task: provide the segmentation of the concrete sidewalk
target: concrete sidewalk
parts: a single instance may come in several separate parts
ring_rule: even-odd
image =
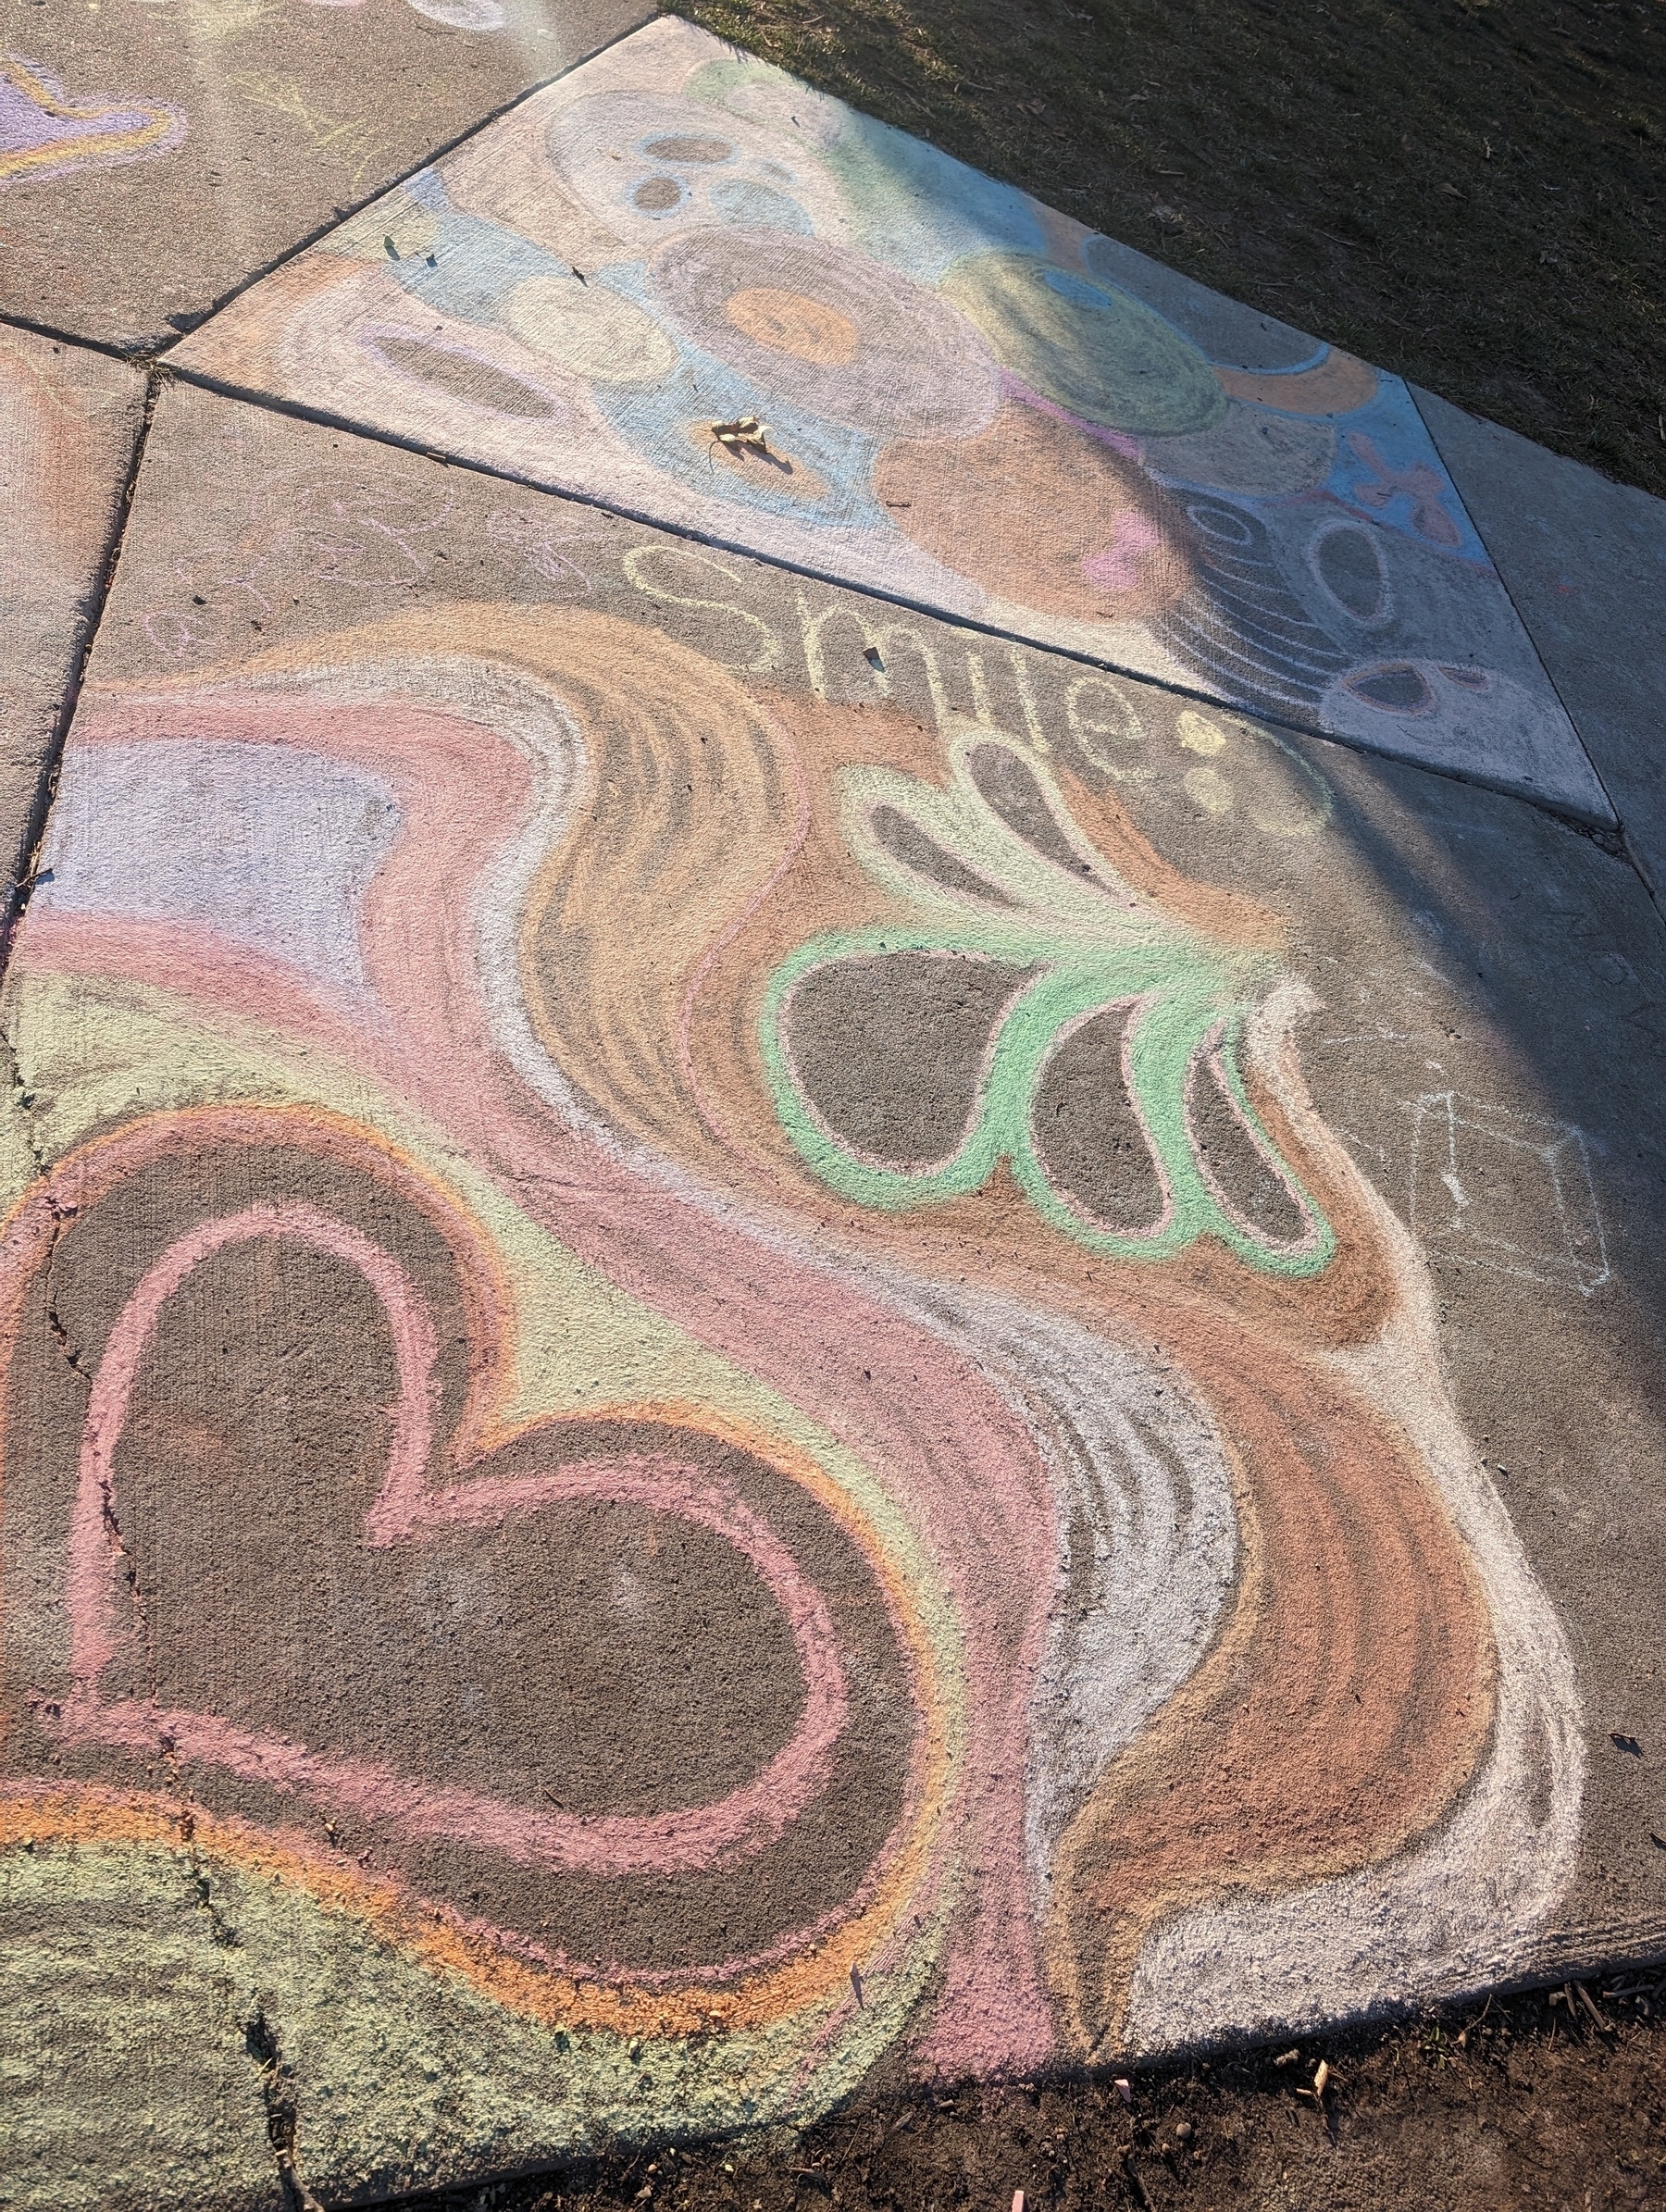
[[[480,130],[248,289],[148,368],[38,332],[0,332],[6,459],[0,559],[27,649],[8,671],[1,828],[23,877],[6,974],[0,2031],[11,2197],[39,2207],[335,2204],[623,2143],[794,2123],[900,2081],[1065,2069],[1293,2030],[1666,1947],[1661,1624],[1666,1007],[1658,620],[1663,511],[1212,294],[665,19],[490,120],[535,43],[452,14],[429,143]],[[177,248],[78,306],[6,293],[42,329],[142,333],[231,284]],[[41,269],[66,252],[114,171],[86,167],[32,203]],[[188,99],[180,136],[119,156],[154,184],[202,135]],[[362,65],[370,20],[342,10],[335,67]],[[0,156],[46,142],[0,107]]]

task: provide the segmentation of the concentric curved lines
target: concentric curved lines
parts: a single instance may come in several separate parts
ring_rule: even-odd
[[[351,655],[304,668],[250,675],[238,687],[258,696],[290,696],[322,706],[378,705],[400,697],[441,702],[452,712],[479,720],[516,752],[533,773],[533,799],[522,822],[504,824],[503,841],[491,871],[470,888],[478,972],[496,1038],[521,1079],[566,1123],[616,1150],[612,1131],[584,1104],[534,1034],[521,986],[518,948],[521,921],[534,881],[567,828],[574,797],[586,771],[587,753],[578,724],[555,690],[503,660],[452,651],[435,651],[416,661],[405,653]]]
[[[1133,1978],[1125,2039],[1130,2051],[1150,2053],[1264,2028],[1301,2031],[1324,2019],[1475,1991],[1522,1968],[1540,1930],[1566,1893],[1578,1863],[1585,1758],[1581,1702],[1572,1688],[1572,1654],[1495,1493],[1461,1440],[1441,1469],[1445,1496],[1483,1564],[1500,1667],[1492,1740],[1484,1765],[1435,1837],[1381,1866],[1273,1898],[1227,1904],[1179,1917],[1147,1938]]]
[[[1002,1299],[895,1278],[894,1296],[968,1348],[1035,1428],[1059,1494],[1057,1576],[1045,1647],[1034,1688],[1026,1835],[1030,1879],[1044,1914],[1058,1840],[1111,1761],[1195,1669],[1212,1639],[1233,1584],[1237,1550],[1236,1512],[1228,1464],[1212,1422],[1183,1373],[1161,1355]]]
[[[435,651],[416,660],[405,653],[351,655],[305,668],[249,675],[238,687],[258,696],[290,696],[325,707],[381,704],[397,697],[434,702],[481,724],[514,750],[533,774],[532,801],[521,823],[505,822],[496,860],[469,891],[480,987],[491,1013],[493,1032],[518,1075],[566,1123],[618,1152],[612,1130],[578,1097],[533,1032],[521,985],[518,934],[533,884],[568,827],[573,802],[586,772],[588,755],[577,721],[553,685],[518,670],[505,660],[452,651]]]
[[[1014,1932],[1008,1941],[1029,1943],[1045,1920],[1061,1836],[1111,1764],[1196,1670],[1220,1631],[1238,1565],[1237,1524],[1231,1476],[1220,1437],[1185,1375],[1162,1355],[994,1294],[936,1281],[889,1259],[852,1260],[830,1252],[818,1263],[870,1296],[877,1289],[897,1314],[958,1349],[1000,1393],[1035,1440],[1053,1492],[1056,1557],[1029,1628],[1021,1828],[989,1827],[980,1847],[983,1879]],[[986,2006],[999,1994],[961,1962],[951,1966],[947,1998],[922,2044],[924,2058],[945,2069],[964,2065],[981,2042],[958,2017],[957,2005]]]
[[[968,1547],[976,1547],[978,1507],[967,1492],[956,1512],[950,1493],[964,1491],[976,1461],[988,1460],[994,1474],[997,1438],[981,1435],[979,1410],[966,1403],[948,1414],[948,1426],[942,1438],[900,1397],[887,1410],[881,1427],[890,1433],[883,1450],[897,1456],[887,1473],[907,1501],[903,1510],[914,1526],[913,1542],[925,1538],[936,1555],[936,1566],[921,1565],[920,1597],[926,1597],[939,1574],[951,1585],[964,1583],[971,1570]],[[990,1934],[971,1946],[973,1957],[984,1956],[986,1978],[995,1972],[998,1958],[1001,2001],[997,2018],[986,2015],[979,2031],[984,2037],[1000,2036],[1001,2051],[1028,2060],[1046,2046],[1039,2001],[1026,1995],[1034,1975],[1026,1955],[1034,1947],[1026,1913],[1002,1906],[989,1925]],[[684,1199],[693,1195],[702,1211],[716,1217],[727,1234],[751,1229],[743,1250],[758,1251],[760,1240],[741,1208],[714,1202],[712,1193],[696,1189],[674,1162],[654,1159],[652,1148],[628,1129],[623,1135],[616,1128],[605,1131],[603,1141],[606,1155],[628,1166],[633,1178],[646,1174],[657,1186]],[[1049,1549],[1052,1541],[1043,1497],[1029,1497],[1028,1454],[1005,1445],[1001,1451],[1009,1471],[1001,1479],[1006,1497],[992,1497],[987,1511],[1014,1517],[1005,1546],[1012,1553],[1014,1572],[1032,1541],[1030,1530],[1044,1527]],[[970,1718],[955,1711],[966,1692],[960,1686],[964,1661],[956,1658],[951,1635],[945,1641],[946,1622],[933,1629],[934,1649],[926,1657],[928,1671],[948,1694],[948,1709],[943,1722],[953,1768],[947,1780],[958,1803],[972,1786],[965,1772],[963,1737]],[[986,1758],[1019,1780],[1022,1770],[1022,1734],[1016,1711],[1009,1721],[1006,1691],[1001,1688],[982,1728],[1001,1730],[1001,1743],[979,1754],[976,1771],[984,1772]],[[826,1277],[800,1243],[784,1241],[765,1247],[777,1255],[774,1266],[788,1265],[798,1297],[811,1303],[826,1297]],[[518,894],[506,894],[503,872],[516,866],[518,849],[507,837],[498,846],[479,898],[487,908],[518,906]],[[942,1845],[934,1847],[935,1867],[927,1873],[916,1869],[914,1893],[923,1909],[945,1879],[947,1867],[964,1846],[946,1833]],[[792,850],[795,798],[789,752],[787,772],[777,779],[772,801],[783,852]],[[562,1077],[538,1047],[528,1050],[526,1074],[547,1104],[564,1103]],[[565,1125],[583,1127],[589,1137],[591,1115],[584,1099],[576,1097],[560,1116]],[[591,760],[575,789],[583,789],[587,807],[604,777],[601,760]],[[420,664],[415,672],[407,664],[393,689],[398,695],[422,697]],[[544,837],[562,813],[553,783],[543,782]],[[766,887],[781,860],[766,851],[752,869],[758,892]],[[498,1035],[513,1057],[525,1012],[510,1000],[515,1012],[506,1038],[500,1026]],[[750,1365],[781,1359],[781,1351],[768,1352],[753,1328]],[[524,733],[536,747],[553,742],[558,755],[562,751],[559,739],[548,727]],[[654,1063],[657,1081],[675,1083],[675,1066],[663,1057]],[[993,1619],[976,1632],[986,1647],[1000,1642]],[[827,1408],[836,1425],[852,1426],[850,1408]],[[977,2047],[983,2063],[993,2062],[995,2055],[987,2041]],[[733,1265],[733,1250],[717,1266],[716,1290],[725,1268]],[[559,675],[553,671],[545,679],[559,692],[565,690]],[[964,1430],[964,1440],[957,1450],[951,1443],[953,1435]],[[505,961],[504,982],[509,992],[512,969]],[[790,1356],[801,1364],[805,1355],[801,1346]],[[1008,1660],[980,1662],[1004,1669]],[[957,1608],[965,1602],[963,1595],[953,1600]],[[734,854],[732,838],[724,851]],[[749,1274],[757,1263],[748,1260]]]
[[[436,400],[446,397],[510,423],[561,419],[570,415],[570,403],[563,391],[543,391],[518,369],[512,370],[443,331],[426,336],[406,326],[387,322],[362,323],[355,333],[357,344],[382,371]]]
[[[796,115],[771,121],[742,115],[715,102],[624,89],[584,93],[573,99],[535,100],[527,104],[540,118],[509,170],[510,192],[537,206],[555,180],[564,203],[577,201],[610,242],[609,260],[651,253],[669,238],[709,228],[722,236],[839,236],[849,228],[838,182]]]
[[[1083,879],[1093,851],[1146,864],[1106,807],[1065,800],[1061,860],[973,779],[964,751],[877,714],[848,730],[814,704],[773,714],[692,653],[586,613],[553,639],[528,617],[465,610],[358,631],[237,688],[301,705],[324,754],[339,708],[341,758],[389,757],[402,839],[362,901],[367,1012],[350,1050],[320,1019],[317,1034],[504,1193],[608,1295],[631,1296],[740,1377],[727,1418],[766,1428],[788,1473],[858,1535],[908,1658],[912,1727],[904,1811],[832,1920],[814,1912],[772,1951],[652,1992],[654,2017],[755,2033],[770,2098],[819,2106],[914,2021],[925,2063],[982,2070],[1198,2032],[1217,1984],[1222,2022],[1254,2013],[1254,1973],[1289,2007],[1343,2007],[1350,1976],[1460,1972],[1501,1915],[1500,1956],[1519,1957],[1564,1881],[1578,1814],[1576,1718],[1560,1633],[1456,1427],[1414,1250],[1318,1122],[1295,1069],[1290,988],[1250,1009],[1276,976],[1251,919],[1214,939],[1155,895]],[[1074,981],[1032,1041],[1144,990],[1160,952],[1210,957],[1222,981],[1180,1004],[1165,1069],[1219,1060],[1212,1077],[1264,1165],[1281,1146],[1337,1227],[1315,1269],[1266,1272],[1264,1236],[1201,1168],[1214,1221],[1168,1264],[1072,1241],[1015,1174],[900,1214],[821,1191],[790,1147],[761,1071],[758,1010],[782,963],[823,940],[904,948],[919,905],[987,913],[1029,951],[1121,932],[1127,955]],[[538,2018],[640,2022],[650,1994],[617,1975],[576,1993],[565,1958],[499,1931],[468,1970]],[[441,860],[431,933],[410,930],[411,902]],[[881,802],[919,833],[900,850],[874,826]],[[1180,1149],[1199,1136],[1173,1083]]]
[[[573,1962],[536,1942],[471,1919],[459,1949],[455,1912],[406,1895],[400,1920],[418,1956],[459,1967],[480,1990],[500,1993],[530,2019],[609,2032],[689,2034],[713,2026],[765,2038],[760,2082],[778,2074],[796,2036],[814,2044],[837,2029],[809,2101],[835,2093],[826,2076],[847,2078],[853,2043],[866,2049],[887,2016],[893,2034],[939,1939],[945,1906],[939,1820],[946,1758],[928,1678],[932,1631],[914,1600],[926,1587],[895,1529],[782,1437],[774,1446],[783,1467],[855,1535],[877,1570],[923,1688],[924,1713],[900,1821],[837,1916],[825,1915],[758,1956],[719,1963],[712,1976],[642,1974]],[[135,1161],[171,1159],[224,1137],[246,1145],[292,1144],[353,1160],[367,1150],[357,1125],[329,1123],[303,1109],[205,1108],[131,1123],[65,1159],[8,1218],[0,1249],[0,1319],[14,1338],[31,1275],[53,1253],[57,1228],[119,1187]],[[425,1792],[358,1765],[329,1775],[288,1745],[257,1745],[237,1729],[205,1738],[200,1715],[121,1704],[91,1712],[92,1688],[78,1693],[67,1725],[150,1754],[170,1734],[180,1758],[209,1758],[270,1782],[345,1794],[423,1832],[466,1833],[480,1806]],[[88,1555],[108,1549],[100,1490],[118,1440],[119,1410],[146,1319],[203,1254],[240,1236],[318,1236],[351,1264],[368,1263],[402,1307],[405,1287],[361,1237],[304,1207],[210,1221],[183,1239],[149,1274],[125,1351],[119,1336],[90,1424],[81,1516]],[[371,1532],[372,1545],[401,1545],[436,1530],[539,1508],[559,1494],[599,1495],[605,1473],[574,1462],[516,1483],[491,1478],[435,1491],[418,1485],[422,1393],[406,1393],[409,1435],[396,1453]],[[704,1515],[790,1577],[789,1560],[763,1523],[671,1468],[643,1465],[622,1471],[653,1508]],[[466,1271],[491,1260],[452,1195],[426,1194]],[[895,1980],[858,2019],[849,1970],[868,1971],[887,1963]],[[473,1398],[455,1435],[474,1450],[506,1440]],[[392,1187],[411,1182],[415,1164],[381,1144],[371,1147],[371,1171]],[[429,1342],[415,1307],[400,1335],[413,1384]],[[490,1284],[466,1301],[474,1327],[500,1321]],[[833,1649],[827,1630],[805,1616],[823,1667]],[[724,1420],[708,1410],[691,1415],[711,1435],[724,1433]],[[658,1422],[684,1420],[682,1408],[641,1409]],[[83,1637],[82,1678],[102,1661]],[[499,1833],[492,1848],[518,1850],[516,1835]]]
[[[1192,1607],[1192,1616],[1167,1638],[1152,1638],[1152,1662],[1144,1682],[1098,1678],[1101,1652],[1081,1671],[1085,1702],[1092,1704],[1099,1688],[1106,1689],[1099,1739],[1090,1739],[1090,1755],[1069,1780],[1069,1787],[1060,1790],[1042,1758],[1036,1787],[1026,1808],[1026,1848],[1034,1837],[1033,1850],[1045,1852],[1063,1823],[1071,1821],[1071,1805],[1080,1792],[1093,1790],[1093,1781],[1139,1729],[1138,1719],[1129,1719],[1148,1698],[1161,1703],[1196,1665],[1208,1643],[1208,1623],[1213,1616],[1209,1603]],[[1097,1482],[1102,1500],[1106,1492],[1106,1441],[1138,1464],[1133,1480],[1152,1501],[1152,1532],[1162,1526],[1165,1519],[1160,1499],[1160,1467],[1152,1470],[1152,1459],[1132,1451],[1125,1428],[1116,1438],[1100,1438],[1100,1459],[1088,1481]],[[1231,1576],[1217,1550],[1212,1567],[1202,1578],[1210,1597],[1223,1588]],[[1062,1657],[1069,1648],[1070,1628],[1061,1628],[1054,1635],[1049,1658],[1069,1667]],[[1132,1587],[1139,1591],[1139,1569],[1132,1563],[1137,1556],[1124,1544],[1121,1564]],[[1151,1536],[1148,1554],[1158,1562],[1167,1556],[1166,1537]],[[981,1364],[988,1372],[999,1367],[986,1340],[977,1347]],[[898,1274],[892,1271],[886,1277],[892,1299],[901,1299]],[[1051,1464],[1058,1468],[1058,1445],[1049,1445]],[[1038,1434],[1047,1434],[1047,1423],[1037,1423]],[[1026,1356],[1020,1351],[1014,1362],[1021,1367]],[[1104,1509],[1100,1509],[1100,1526],[1104,1526]],[[1088,1510],[1087,1522],[1093,1525],[1093,1510]],[[1208,1590],[1208,1572],[1212,1572],[1212,1590]],[[1146,1702],[1146,1715],[1156,1708]],[[1075,1557],[1083,1558],[1079,1543]],[[1041,1644],[1047,1648],[1046,1634]]]
[[[1281,2032],[1344,2012],[1430,1999],[1481,1986],[1519,1967],[1577,1870],[1586,1763],[1583,1709],[1568,1640],[1496,1491],[1453,1412],[1439,1369],[1431,1285],[1409,1233],[1374,1191],[1369,1198],[1402,1296],[1397,1318],[1373,1345],[1332,1359],[1338,1373],[1411,1431],[1485,1592],[1498,1667],[1492,1732],[1481,1764],[1436,1833],[1385,1864],[1274,1897],[1226,1902],[1180,1916],[1147,1937],[1135,1968],[1125,2028],[1130,2049],[1150,2052],[1277,2022]]]
[[[758,388],[812,414],[877,435],[904,438],[965,437],[986,429],[1000,401],[998,372],[978,333],[932,291],[827,241],[707,227],[664,244],[650,265],[654,292],[695,342]]]
[[[941,1823],[944,1800],[964,1752],[955,1632],[935,1588],[932,1571],[917,1555],[918,1534],[870,1479],[865,1492],[847,1452],[832,1473],[814,1467],[801,1451],[799,1478],[831,1509],[869,1527],[867,1547],[892,1601],[918,1683],[914,1755],[902,1828],[875,1861],[838,1925],[807,1927],[799,1954],[726,1969],[733,1994],[721,2007],[709,2002],[710,1984],[656,1995],[646,2018],[679,2020],[682,2034],[716,2022],[764,2039],[752,2056],[738,2050],[734,2062],[751,2070],[761,2096],[790,2096],[792,2109],[814,2108],[850,2085],[896,2033],[943,1943],[955,1857]],[[550,822],[562,820],[576,760],[546,689],[528,715],[528,691],[456,654],[438,674],[390,660],[385,689],[368,652],[353,668],[349,653],[315,677],[313,698],[336,705],[379,697],[433,704],[436,690],[454,711],[512,729],[550,771],[537,782],[528,814],[544,815],[544,833],[518,845],[507,822],[495,848],[496,864],[512,869],[528,853],[534,864],[546,854]],[[595,1995],[576,1999],[573,1980],[557,1958],[546,1963],[558,1986],[519,1989],[516,1999],[539,2018],[633,2020],[628,2005],[608,2011],[606,1984],[584,1983]],[[424,999],[442,1051],[454,1052],[457,1033],[477,1035],[466,1000],[429,990]],[[884,1977],[864,2006],[857,2005],[851,1969]],[[298,696],[289,671],[272,673],[265,688],[276,698]],[[371,968],[387,987],[390,944],[371,947]],[[464,1061],[459,1096],[479,1093],[479,1066]],[[456,947],[460,979],[473,968],[466,928]],[[504,1981],[502,1963],[489,1967],[486,1986]],[[460,916],[441,922],[441,936],[453,938]],[[560,1211],[539,1208],[560,1232]],[[483,789],[498,785],[482,759]]]
[[[951,737],[954,781],[948,791],[932,780],[874,766],[836,777],[841,831],[851,856],[905,908],[856,931],[824,931],[789,949],[768,976],[756,1020],[757,1048],[777,1120],[792,1148],[820,1184],[864,1206],[894,1212],[961,1199],[988,1188],[1002,1162],[1051,1226],[1108,1256],[1163,1261],[1207,1235],[1258,1267],[1291,1274],[1321,1272],[1335,1249],[1334,1233],[1288,1165],[1267,1171],[1301,1219],[1300,1233],[1282,1240],[1246,1226],[1220,1199],[1186,1101],[1198,1046],[1228,1021],[1233,1038],[1267,968],[1138,897],[1070,821],[1063,795],[1038,763],[976,725]],[[903,1168],[874,1163],[877,1147],[854,1144],[815,1103],[786,1023],[803,973],[866,962],[873,973],[901,974],[905,953],[915,961],[982,955],[1028,983],[994,1021],[981,1089],[966,1086],[978,1110],[953,1153],[940,1146],[930,1168],[918,1148]],[[1114,1223],[1048,1167],[1037,1097],[1061,1029],[1072,1032],[1114,1007],[1132,1007],[1114,1087],[1157,1181],[1153,1203]],[[925,1012],[916,1024],[892,1023],[885,1051],[851,1031],[841,1073],[851,1085],[867,1084],[879,1109],[892,1085],[936,1096],[944,1074]],[[1003,891],[1007,910],[975,909],[959,887],[899,864],[872,833],[875,802],[883,800],[927,841]],[[1269,1147],[1232,1073],[1221,1066],[1222,1097],[1263,1166]],[[1102,1127],[1087,1155],[1127,1151]],[[1069,1101],[1054,1095],[1055,1117]]]
[[[293,312],[275,334],[276,364],[288,389],[305,392],[375,393],[387,426],[429,447],[455,450],[518,472],[556,440],[606,449],[617,443],[586,383],[541,356],[505,329],[473,322],[411,299],[383,267],[329,257],[279,282],[329,284],[335,312]]]
[[[666,1458],[573,1462],[521,1477],[480,1477],[440,1490],[427,1486],[436,1335],[425,1305],[404,1270],[369,1239],[308,1204],[257,1205],[205,1223],[178,1240],[146,1271],[111,1332],[93,1379],[81,1452],[68,1579],[74,1696],[64,1716],[65,1734],[148,1750],[168,1741],[179,1755],[384,1816],[410,1833],[468,1841],[526,1863],[577,1867],[611,1875],[706,1866],[726,1853],[755,1849],[795,1820],[827,1781],[831,1751],[849,1717],[849,1702],[827,1606],[776,1535],[741,1500]],[[115,1468],[140,1366],[166,1305],[198,1265],[227,1248],[262,1238],[309,1245],[360,1271],[380,1301],[397,1352],[401,1381],[383,1485],[365,1522],[365,1539],[372,1547],[413,1541],[435,1528],[492,1525],[568,1501],[637,1502],[712,1530],[747,1558],[790,1622],[807,1694],[796,1735],[755,1779],[723,1801],[685,1813],[594,1818],[514,1805],[470,1791],[433,1788],[375,1761],[321,1757],[292,1742],[234,1727],[215,1714],[160,1709],[156,1699],[106,1701],[100,1683],[115,1649],[110,1618],[121,1556],[115,1538]]]
[[[1189,594],[1154,624],[1154,632],[1182,664],[1208,686],[1223,684],[1248,702],[1309,718],[1331,681],[1352,665],[1354,656],[1312,621],[1285,581],[1269,549],[1264,526],[1244,507],[1195,496],[1185,503],[1197,551],[1199,582]]]

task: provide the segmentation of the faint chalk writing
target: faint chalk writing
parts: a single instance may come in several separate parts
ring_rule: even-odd
[[[387,143],[386,133],[364,117],[331,115],[316,105],[310,88],[294,78],[238,71],[228,76],[225,82],[255,106],[287,118],[300,130],[314,153],[329,153],[345,165],[350,182],[356,187],[375,168]]]
[[[189,604],[147,612],[143,625],[156,648],[170,658],[184,659],[221,618],[269,617],[286,582],[304,580],[363,591],[416,585],[444,550],[436,538],[450,519],[451,495],[412,478],[393,480],[324,469],[262,484],[251,502],[255,520],[233,540],[198,544],[174,563],[174,574],[190,597]]]
[[[521,565],[560,588],[562,595],[577,597],[591,591],[589,575],[559,548],[591,541],[578,533],[559,531],[553,522],[521,510],[501,508],[492,510],[485,525],[485,536],[494,544],[519,557]]]

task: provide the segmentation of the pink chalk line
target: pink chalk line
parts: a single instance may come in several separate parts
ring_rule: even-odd
[[[435,1336],[424,1301],[397,1262],[359,1233],[306,1204],[260,1205],[202,1224],[172,1244],[143,1276],[112,1330],[90,1395],[70,1536],[68,1586],[72,1689],[59,1723],[67,1736],[202,1762],[389,1822],[409,1837],[441,1835],[516,1860],[607,1876],[699,1870],[762,1848],[789,1827],[830,1779],[832,1749],[848,1721],[848,1693],[827,1605],[781,1542],[742,1498],[667,1453],[573,1462],[524,1476],[487,1476],[438,1490],[426,1485],[433,1427]],[[358,1269],[378,1295],[389,1322],[400,1389],[384,1482],[365,1520],[365,1541],[375,1548],[431,1540],[454,1530],[493,1526],[553,1504],[591,1501],[634,1504],[676,1515],[727,1539],[750,1561],[790,1623],[807,1693],[796,1734],[752,1782],[707,1806],[647,1816],[588,1816],[532,1809],[466,1789],[434,1787],[381,1762],[315,1753],[289,1739],[242,1729],[216,1715],[163,1708],[158,1698],[104,1701],[99,1684],[118,1648],[111,1608],[119,1553],[114,1511],[114,1470],[136,1378],[167,1302],[197,1266],[219,1250],[263,1237],[301,1242]]]

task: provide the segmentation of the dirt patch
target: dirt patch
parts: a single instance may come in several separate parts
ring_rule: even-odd
[[[1216,288],[1358,353],[1610,475],[1666,495],[1666,10],[1658,0],[1348,0],[1335,8],[1306,0],[690,0],[678,12]]]
[[[1616,2212],[1666,2202],[1666,1982],[1656,1969],[1472,2007],[1373,2033],[1300,2042],[1179,2070],[1132,2074],[1125,2095],[1114,2081],[949,2088],[877,2099],[798,2137],[763,2144],[656,2148],[552,2175],[407,2199],[415,2212],[1007,2212],[1021,2189],[1027,2212],[1084,2212],[1097,2205],[1154,2212],[1473,2212],[1528,2205]],[[1330,2071],[1317,2101],[1312,2087],[1322,2059]]]

